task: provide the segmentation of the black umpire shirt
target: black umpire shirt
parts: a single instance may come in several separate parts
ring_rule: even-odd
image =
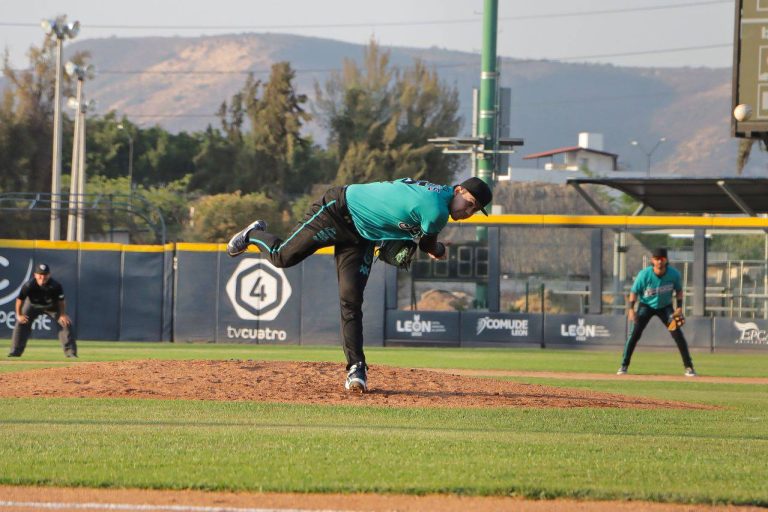
[[[27,297],[33,305],[39,307],[43,307],[47,309],[52,309],[54,305],[57,305],[60,300],[64,300],[64,294],[62,285],[51,277],[46,284],[42,286],[38,285],[36,280],[32,278],[22,286],[17,299],[24,301]]]

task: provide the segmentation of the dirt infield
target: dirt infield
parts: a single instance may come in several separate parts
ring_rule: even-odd
[[[585,407],[705,409],[709,406],[588,391],[519,383],[419,369],[407,369],[384,366],[372,366],[369,371],[370,392],[362,395],[348,393],[343,389],[344,367],[337,363],[234,360],[220,361],[184,361],[141,360],[135,361],[80,363],[67,367],[47,368],[0,374],[0,397],[87,397],[175,399],[272,402],[421,407]]]
[[[699,375],[695,378],[686,377],[681,373],[677,375],[638,375],[630,374],[618,376],[614,373],[555,372],[543,371],[499,370],[493,370],[433,369],[433,371],[459,375],[489,377],[526,377],[571,380],[610,380],[615,381],[620,380],[666,382],[679,382],[683,381],[707,383],[748,384],[768,384],[768,378],[758,377],[715,377]]]
[[[92,510],[120,510],[128,512],[165,511],[172,510],[176,512],[280,512],[318,511],[333,512],[393,512],[478,512],[482,511],[505,512],[509,511],[524,512],[636,512],[640,511],[659,512],[757,512],[766,510],[756,507],[690,505],[637,502],[554,500],[540,501],[506,497],[472,497],[449,495],[428,495],[424,496],[365,494],[289,494],[267,493],[229,493],[194,491],[160,491],[156,490],[18,487],[0,486],[0,512],[27,512],[31,510],[57,510],[61,511]]]

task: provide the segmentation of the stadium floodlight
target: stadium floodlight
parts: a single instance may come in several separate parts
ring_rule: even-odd
[[[74,39],[79,33],[80,29],[80,25],[79,20],[71,23],[66,24],[64,30],[66,31],[67,35],[70,39]]]
[[[92,79],[95,75],[95,69],[93,65],[89,65],[83,66],[78,65],[70,61],[65,64],[65,71],[67,75],[80,81],[87,79]]]
[[[658,148],[661,144],[667,141],[666,137],[661,137],[649,151],[637,140],[631,140],[630,144],[638,149],[646,155],[647,168],[646,169],[646,175],[650,178],[651,170],[651,158],[653,154]]]
[[[40,22],[42,28],[46,35],[51,35],[53,31],[56,24],[56,20],[49,20],[45,19]]]
[[[68,23],[65,22],[65,17],[54,19],[45,19],[41,20],[40,25],[46,35],[55,35],[57,39],[72,39],[76,38],[80,30],[80,25],[79,21],[76,21]]]

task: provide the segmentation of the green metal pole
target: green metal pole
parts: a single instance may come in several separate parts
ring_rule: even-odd
[[[496,49],[497,35],[498,0],[485,0],[483,18],[483,37],[481,79],[479,98],[479,105],[478,136],[483,139],[483,150],[496,150],[496,125],[497,119],[496,100],[497,82],[498,74],[496,69],[497,57]],[[477,176],[485,182],[493,191],[493,174],[497,155],[478,153],[477,158]],[[487,307],[487,283],[476,283],[476,297],[477,307],[482,308]],[[477,240],[481,242],[487,241],[487,228],[480,226],[477,230]]]

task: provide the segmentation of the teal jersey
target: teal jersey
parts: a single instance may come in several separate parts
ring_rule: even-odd
[[[371,241],[388,240],[403,240],[419,238],[425,235],[436,235],[446,226],[449,216],[449,207],[453,194],[453,187],[408,178],[396,181],[349,185],[346,189],[346,199],[348,208],[355,226],[361,236]]]
[[[672,299],[675,294],[682,289],[680,274],[676,269],[668,266],[664,275],[658,277],[654,272],[652,266],[649,266],[640,271],[633,284],[631,291],[637,295],[641,303],[645,304],[654,309],[660,309],[672,304]]]

